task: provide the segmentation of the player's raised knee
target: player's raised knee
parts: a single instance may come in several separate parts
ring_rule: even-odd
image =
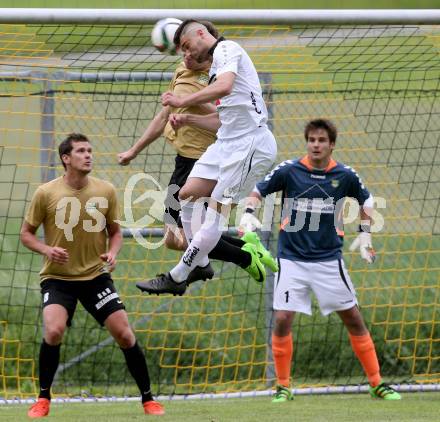
[[[185,200],[189,199],[194,196],[194,192],[191,188],[191,187],[186,184],[180,189],[179,193],[178,198],[179,196],[179,201]]]
[[[187,243],[183,241],[180,241],[174,236],[170,237],[166,237],[164,243],[166,247],[167,248],[173,250],[179,251],[183,251],[187,248]]]

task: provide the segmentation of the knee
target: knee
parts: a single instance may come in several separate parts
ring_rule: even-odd
[[[274,331],[275,335],[280,336],[285,336],[289,334],[291,330],[292,318],[290,314],[286,312],[281,312],[283,313],[277,313],[275,317],[275,327]]]
[[[52,345],[57,345],[61,343],[64,334],[65,328],[65,326],[61,324],[53,324],[45,327],[44,332],[44,339],[47,344]]]
[[[185,240],[185,239],[180,240],[173,234],[168,233],[165,239],[164,243],[167,248],[172,250],[183,251],[187,248],[187,244]]]
[[[368,334],[369,332],[363,321],[360,321],[354,320],[352,321],[345,321],[345,325],[348,331],[351,335],[360,336],[362,336]]]
[[[191,191],[189,187],[188,188],[186,184],[180,189],[178,197],[179,201],[180,201],[188,199],[193,196]]]
[[[131,348],[135,344],[136,340],[134,334],[131,329],[128,327],[126,328],[121,330],[116,333],[115,332],[114,338],[118,345],[123,349]]]
[[[175,238],[170,236],[167,236],[165,239],[164,243],[167,249],[174,250],[180,250],[179,246],[177,243]]]
[[[350,334],[359,336],[369,333],[367,328],[360,312],[357,306],[355,306],[348,310],[343,311],[339,311],[338,313],[342,321]]]

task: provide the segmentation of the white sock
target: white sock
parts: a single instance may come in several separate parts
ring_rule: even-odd
[[[220,214],[212,208],[208,208],[204,222],[199,231],[195,234],[193,239],[186,250],[180,261],[170,272],[172,279],[177,282],[182,282],[186,280],[190,272],[197,266],[206,266],[205,262],[208,260],[208,255],[217,244],[220,239],[226,220],[224,216]]]
[[[188,242],[192,242],[191,241],[195,233],[199,230],[203,223],[205,218],[206,210],[204,202],[200,201],[194,201],[196,202],[188,201],[181,201],[181,211],[180,215],[185,235]]]

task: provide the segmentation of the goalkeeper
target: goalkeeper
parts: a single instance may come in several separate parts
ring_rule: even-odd
[[[276,392],[272,402],[277,403],[293,400],[290,388],[290,376],[293,347],[291,328],[296,312],[312,315],[311,292],[315,294],[323,316],[335,311],[346,326],[352,347],[366,374],[370,385],[369,390],[372,397],[387,400],[400,400],[400,396],[394,389],[382,381],[375,346],[359,310],[355,290],[345,267],[342,256],[343,234],[342,218],[343,204],[346,197],[353,197],[360,205],[360,233],[351,248],[359,248],[362,258],[372,265],[375,255],[372,247],[370,230],[373,199],[355,170],[336,161],[331,156],[336,143],[337,131],[332,122],[322,119],[309,121],[304,130],[307,153],[302,159],[283,161],[257,185],[248,200],[248,210],[255,209],[263,197],[278,191],[283,191],[283,207],[278,245],[279,272],[276,277],[273,302],[275,324],[272,337],[272,348],[277,380]],[[242,217],[242,226],[249,230],[255,229],[260,222],[249,212]]]

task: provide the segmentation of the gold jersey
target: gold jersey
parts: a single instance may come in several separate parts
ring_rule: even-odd
[[[90,280],[106,271],[105,263],[100,259],[100,255],[107,251],[107,236],[106,225],[119,220],[119,214],[116,191],[111,183],[92,177],[88,176],[88,183],[84,188],[77,190],[71,187],[64,181],[64,177],[57,178],[38,187],[34,194],[29,208],[24,219],[32,226],[38,227],[42,224],[44,229],[45,243],[50,246],[55,246],[67,249],[70,258],[67,263],[62,265],[52,262],[45,258],[43,267],[40,273],[41,280],[52,278],[67,280]]]
[[[175,148],[178,154],[184,157],[198,159],[216,139],[215,133],[207,130],[191,126],[185,126],[175,131],[168,122],[164,131],[165,138],[171,142]],[[209,77],[207,71],[195,71],[187,69],[183,62],[178,67],[175,72],[169,88],[176,96],[182,96],[196,93],[208,85]],[[188,107],[177,108],[171,107],[171,113],[182,114],[193,114],[204,115],[209,114],[199,106],[186,106]]]

